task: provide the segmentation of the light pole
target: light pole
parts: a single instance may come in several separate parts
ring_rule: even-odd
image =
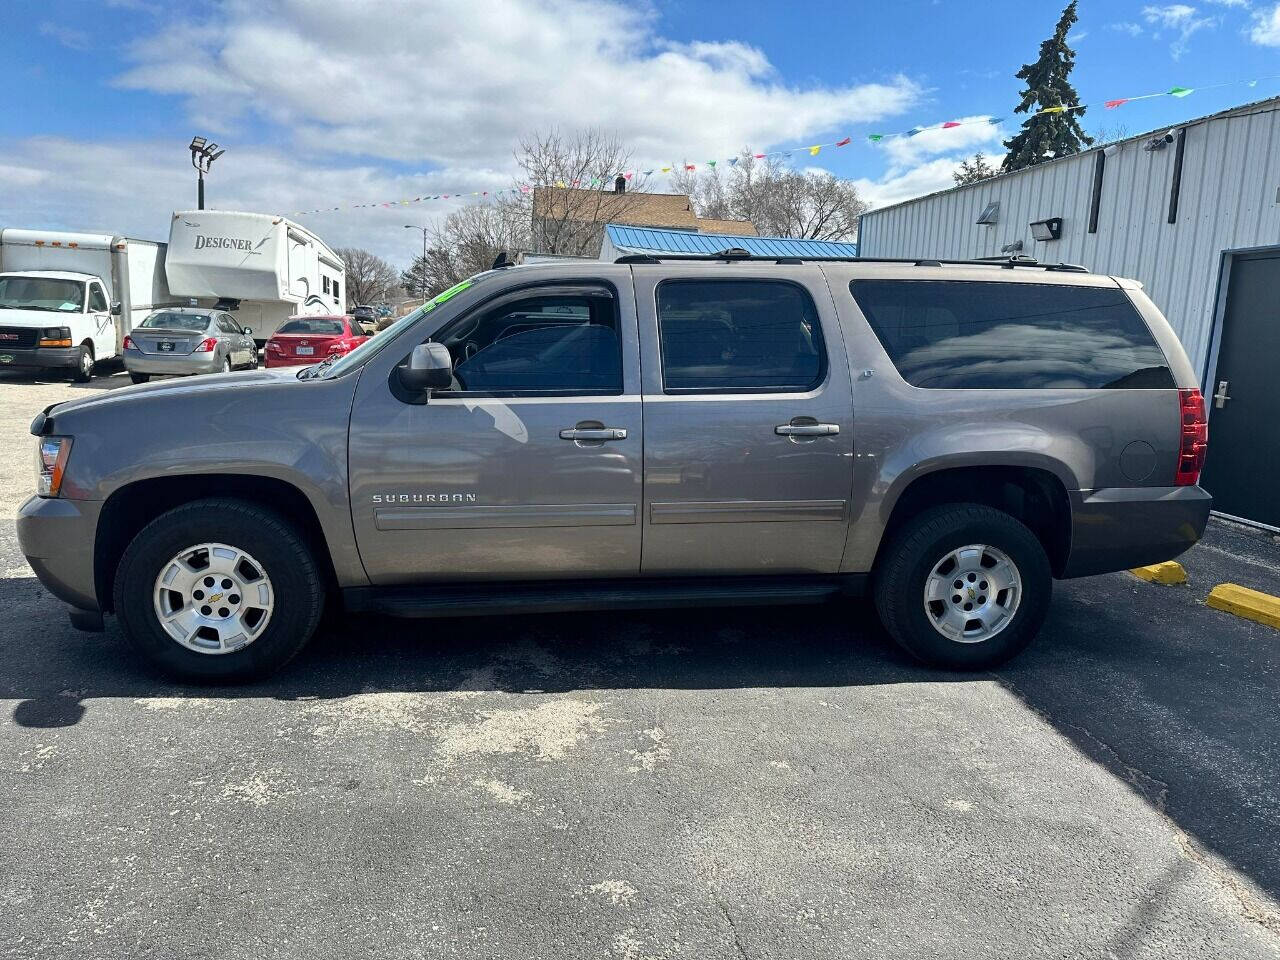
[[[198,209],[203,210],[205,206],[204,199],[204,175],[208,172],[213,162],[225,153],[225,149],[219,149],[216,143],[208,142],[205,138],[197,136],[192,139],[190,146],[192,166],[198,171]]]
[[[427,300],[427,290],[426,267],[428,232],[429,228],[416,225],[404,225],[404,229],[413,229],[422,231],[423,243],[423,248],[420,277],[421,281],[421,293],[424,304]]]

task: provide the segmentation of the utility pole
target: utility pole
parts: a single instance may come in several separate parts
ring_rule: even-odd
[[[216,143],[208,142],[205,138],[197,136],[192,139],[190,147],[192,165],[198,172],[198,209],[203,210],[205,206],[204,185],[204,176],[210,169],[213,162],[225,153],[225,149],[219,149]]]
[[[421,294],[424,304],[427,300],[427,288],[426,267],[428,236],[429,227],[414,225],[404,225],[404,229],[414,229],[422,231],[423,246],[420,275],[421,287]]]

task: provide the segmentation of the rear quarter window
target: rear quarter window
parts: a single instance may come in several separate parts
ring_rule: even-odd
[[[1176,385],[1166,359],[1136,309],[1121,288],[979,281],[852,280],[851,294],[902,377],[913,386],[925,388],[1028,389],[1170,388]]]

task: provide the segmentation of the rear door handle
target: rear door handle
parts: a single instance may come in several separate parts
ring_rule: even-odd
[[[827,436],[838,435],[840,431],[839,424],[823,423],[808,423],[804,424],[787,424],[775,426],[775,434],[783,436]]]
[[[623,428],[603,428],[572,428],[564,429],[559,432],[559,437],[564,440],[579,441],[598,441],[621,440],[627,438],[627,430]]]

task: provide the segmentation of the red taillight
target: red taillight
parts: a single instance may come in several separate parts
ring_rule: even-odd
[[[1181,435],[1179,455],[1175,478],[1175,485],[1196,485],[1205,461],[1208,436],[1206,412],[1203,395],[1199,389],[1179,389]]]
[[[217,343],[216,338],[205,338],[199,345],[194,348],[193,352],[210,352],[215,350]]]
[[[123,341],[123,349],[127,350],[136,349],[134,344],[130,336],[126,335]]]
[[[339,341],[332,343],[328,348],[328,353],[333,354],[345,353],[350,351],[355,346],[351,341]]]
[[[271,340],[266,343],[265,351],[273,353],[282,353],[284,352],[282,347],[277,341]]]

